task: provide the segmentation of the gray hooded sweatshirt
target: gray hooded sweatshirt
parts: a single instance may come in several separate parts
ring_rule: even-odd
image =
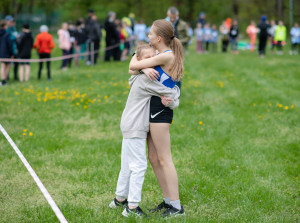
[[[180,90],[178,86],[176,86],[173,88],[169,88],[165,86],[161,83],[157,81],[150,81],[146,75],[142,74],[138,75],[132,75],[129,80],[129,84],[131,87],[126,104],[125,108],[122,115],[120,127],[124,138],[147,138],[147,134],[149,131],[149,122],[150,102],[151,96],[159,96],[163,95],[173,99],[173,101],[168,107],[172,109],[178,107],[179,103]]]

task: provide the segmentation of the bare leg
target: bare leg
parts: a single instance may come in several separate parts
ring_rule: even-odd
[[[25,81],[28,81],[29,80],[30,70],[30,65],[25,65]]]
[[[176,170],[172,160],[171,152],[170,139],[169,128],[170,124],[166,123],[150,123],[150,130],[153,143],[156,149],[159,165],[158,167],[163,174],[164,175],[167,186],[167,190],[171,201],[179,200],[178,183],[178,178]]]
[[[5,67],[5,80],[7,80],[10,68],[10,64],[6,64]]]
[[[25,65],[20,65],[19,71],[20,75],[20,82],[23,82],[24,73],[24,69]]]
[[[5,70],[5,63],[2,62],[1,65],[1,80],[6,80],[5,77],[6,79]]]
[[[154,145],[153,141],[151,137],[151,134],[149,134],[147,139],[148,149],[148,157],[155,174],[161,189],[164,198],[169,198],[170,196],[170,194],[168,192],[167,184],[164,173],[160,165],[157,153],[157,151]]]

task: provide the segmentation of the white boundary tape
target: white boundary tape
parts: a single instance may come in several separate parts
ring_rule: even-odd
[[[5,130],[0,123],[0,129],[3,134],[6,138],[17,154],[29,172],[33,178],[51,207],[59,220],[62,223],[67,223],[67,221],[62,213],[54,201],[51,196],[38,177],[35,172],[27,161],[26,159],[21,152],[17,147]]]

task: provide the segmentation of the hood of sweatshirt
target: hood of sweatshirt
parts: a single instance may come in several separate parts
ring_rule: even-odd
[[[143,74],[139,74],[137,75],[131,75],[131,77],[129,79],[129,85],[132,86],[134,82],[137,78],[139,76]]]

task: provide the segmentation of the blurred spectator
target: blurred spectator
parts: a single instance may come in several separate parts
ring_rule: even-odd
[[[280,20],[278,23],[277,27],[276,25],[274,40],[275,41],[277,50],[278,50],[277,53],[278,54],[282,55],[283,53],[283,45],[285,44],[286,38],[286,28],[283,23],[284,22]]]
[[[93,65],[97,64],[98,54],[99,56],[100,43],[102,36],[102,34],[100,28],[100,24],[98,23],[98,19],[96,15],[92,15],[91,18],[90,22],[88,27],[86,27],[87,43],[87,46],[88,50],[91,54],[88,55],[87,65],[93,64]]]
[[[276,45],[274,38],[275,34],[275,32],[277,25],[276,26],[275,20],[271,20],[270,25],[268,32],[269,36],[270,36],[271,48],[271,53],[273,53],[273,51]]]
[[[141,42],[146,42],[146,37],[147,27],[144,23],[144,20],[142,19],[140,19],[139,23],[134,26],[134,34],[136,39],[138,43]]]
[[[70,35],[71,48],[70,49],[69,54],[74,54],[75,46],[75,34],[76,28],[71,20],[70,22],[69,20],[68,27],[68,31]],[[72,62],[73,58],[71,58],[73,57],[69,58],[69,62],[68,65],[70,69]]]
[[[12,41],[10,35],[6,30],[7,29],[7,25],[5,20],[1,20],[0,25],[0,58],[13,58]],[[9,71],[10,66],[10,62],[1,62],[1,84],[2,86],[7,84],[7,79]]]
[[[192,43],[192,38],[194,34],[193,29],[190,24],[191,23],[187,23],[188,33],[188,35],[190,39],[188,43],[188,45],[191,45]]]
[[[70,55],[71,43],[70,35],[68,29],[68,24],[64,22],[65,23],[62,23],[61,29],[59,29],[57,33],[59,38],[59,48],[62,50],[63,56],[67,56]],[[62,70],[66,70],[69,62],[69,58],[65,58],[67,59],[63,59],[62,62],[61,68]]]
[[[222,52],[227,52],[227,49],[229,41],[229,33],[230,27],[228,28],[227,24],[226,26],[226,21],[223,21],[222,24],[219,29],[221,35],[222,45]]]
[[[85,37],[84,43],[81,44],[80,54],[81,53],[85,53],[86,51],[87,45],[86,41],[87,43],[86,31],[85,26],[85,22],[83,18],[79,18],[78,22],[79,21],[81,22],[81,26],[80,27]],[[82,57],[80,57],[82,61],[86,56],[81,56]]]
[[[132,30],[132,33],[134,33],[135,29],[135,14],[131,12],[132,13],[129,13],[128,17],[130,20],[130,25],[129,25]]]
[[[106,47],[108,47],[110,48],[105,51],[105,61],[110,61],[110,59],[113,55],[113,59],[116,61],[120,60],[120,55],[121,57],[119,46],[111,47],[120,43],[120,37],[118,32],[116,28],[115,22],[116,16],[115,12],[109,12],[108,15],[107,19],[106,19],[104,24],[104,28],[106,32]]]
[[[295,23],[291,30],[290,29],[291,41],[292,46],[291,48],[290,55],[295,54],[295,55],[299,53],[298,52],[300,53],[300,28],[298,23]],[[297,53],[297,49],[298,47],[298,51]]]
[[[265,55],[265,50],[267,42],[267,41],[269,34],[268,32],[270,28],[270,26],[271,25],[267,24],[266,18],[267,20],[266,16],[263,16],[262,15],[260,24],[258,26],[258,31],[259,45],[258,49],[260,57],[263,58]]]
[[[206,16],[204,12],[200,12],[199,16],[198,17],[197,24],[200,23],[201,23],[202,27],[204,27],[206,23],[205,19],[206,17]]]
[[[30,30],[29,24],[25,23],[22,27],[22,31],[19,38],[17,43],[18,45],[18,57],[21,59],[30,59],[31,57],[31,52],[33,45],[33,37]],[[20,82],[23,82],[24,78],[24,69],[25,71],[25,81],[28,81],[29,79],[30,71],[30,67],[29,62],[20,62]]]
[[[211,32],[211,40],[212,48],[212,52],[217,52],[218,34],[219,35],[216,25],[212,25]]]
[[[238,41],[239,29],[237,20],[233,20],[233,23],[230,29],[229,35],[230,39],[231,47],[231,52],[235,54],[238,54]]]
[[[189,35],[188,34],[187,24],[183,20],[179,18],[179,12],[176,7],[173,6],[169,8],[167,12],[167,17],[168,17],[170,22],[173,24],[174,30],[174,34],[180,41],[182,45],[185,52],[188,50],[188,43],[190,39]]]
[[[6,23],[7,21],[7,27],[6,31],[10,34],[10,36],[12,43],[12,49],[14,57],[15,58],[17,58],[18,54],[17,46],[17,42],[18,32],[16,30],[14,20],[12,16],[8,15],[5,18]],[[13,62],[14,66],[14,80],[18,80],[18,62]]]
[[[86,41],[86,36],[84,30],[82,28],[82,24],[80,20],[79,19],[76,23],[76,28],[74,33],[75,41],[75,52],[76,54],[80,54],[81,53]],[[76,55],[75,58],[75,66],[78,67],[78,65],[79,55]]]
[[[202,53],[203,49],[202,50],[203,41],[202,43],[203,39],[203,30],[202,25],[201,23],[197,23],[197,28],[195,30],[196,42],[197,40],[196,45],[196,52],[198,53]]]
[[[126,38],[125,47],[125,51],[127,47],[128,50],[127,51],[126,57],[130,52],[131,54],[131,51],[134,46],[134,40],[135,40],[132,29],[132,20],[130,18],[126,17],[125,17],[123,18],[122,19],[122,25],[125,29],[128,35]],[[123,23],[125,22],[126,24]],[[121,57],[122,59],[122,56]]]
[[[49,59],[51,56],[51,51],[55,46],[52,35],[48,33],[48,28],[46,25],[42,25],[40,28],[40,32],[42,32],[36,36],[36,39],[33,47],[37,49],[38,49],[39,57],[41,59]],[[48,79],[49,82],[51,79],[50,64],[52,63],[49,61],[47,61]],[[41,73],[43,66],[43,62],[40,62],[39,65],[38,77],[39,81],[41,77]]]
[[[206,23],[203,29],[203,44],[205,47],[204,52],[207,53],[208,53],[209,49],[209,44],[211,40],[211,36],[212,34],[211,30],[210,25],[209,23]]]
[[[127,58],[128,53],[130,48],[130,38],[132,35],[132,29],[128,25],[126,21],[123,21],[122,23],[122,27],[121,32],[122,36],[120,37],[124,37],[124,48],[121,55],[121,61],[125,61]]]
[[[249,26],[247,27],[246,32],[250,39],[250,52],[254,52],[256,40],[256,38],[258,31],[256,27],[256,25],[254,21],[251,21]]]

